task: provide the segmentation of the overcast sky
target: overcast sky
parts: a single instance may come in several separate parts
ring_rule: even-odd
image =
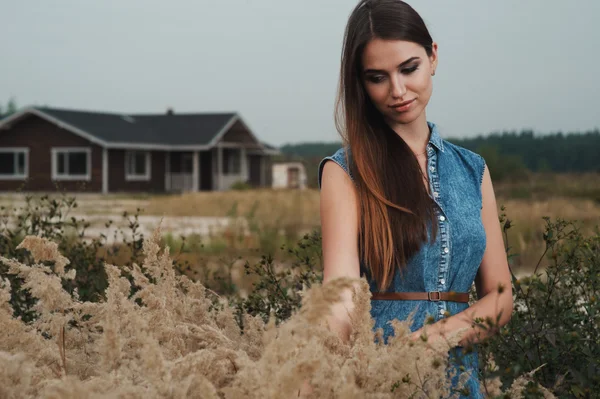
[[[277,145],[309,141],[331,141],[339,139],[332,118],[343,33],[348,15],[356,3],[352,0],[193,0],[185,1],[141,0],[0,0],[0,104],[4,104],[13,95],[20,106],[35,105],[125,113],[164,112],[168,106],[179,112],[237,111],[261,140]],[[422,15],[439,47],[440,63],[434,78],[434,93],[427,110],[428,119],[438,124],[442,137],[466,137],[500,130],[530,128],[537,132],[589,130],[600,126],[600,54],[600,0],[561,1],[557,0],[414,0],[408,2]]]

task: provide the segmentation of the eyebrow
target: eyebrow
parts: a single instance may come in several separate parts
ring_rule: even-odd
[[[400,68],[413,61],[420,59],[420,57],[416,56],[414,56],[404,61],[397,66],[397,68]],[[366,74],[381,73],[385,73],[387,71],[383,70],[372,69],[368,69],[363,72]]]

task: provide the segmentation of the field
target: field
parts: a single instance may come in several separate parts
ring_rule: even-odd
[[[104,233],[107,237],[103,245],[84,254],[75,230],[59,236],[75,268],[65,273],[66,258],[59,256],[56,245],[38,237],[29,237],[24,244],[38,262],[55,261],[54,273],[40,264],[32,267],[4,253],[2,261],[9,266],[9,274],[19,274],[34,297],[42,299],[36,304],[20,294],[13,303],[22,313],[15,317],[9,301],[13,287],[8,280],[0,280],[0,320],[8,333],[0,336],[0,397],[90,397],[194,397],[229,398],[252,397],[296,397],[304,379],[311,378],[317,397],[326,397],[325,392],[340,392],[342,397],[407,397],[419,390],[440,396],[447,350],[445,341],[421,339],[414,347],[407,341],[408,324],[396,324],[398,339],[391,345],[375,345],[370,327],[368,286],[364,283],[357,298],[359,312],[351,327],[358,332],[349,347],[342,346],[324,325],[326,309],[347,282],[321,287],[316,273],[305,273],[305,264],[321,268],[319,255],[304,259],[304,243],[318,252],[319,244],[310,233],[319,228],[319,191],[293,191],[255,190],[161,196],[77,195],[77,204],[60,217],[86,220],[85,241]],[[500,334],[498,343],[480,347],[486,366],[500,365],[483,379],[492,398],[501,393],[500,375],[513,382],[501,390],[513,397],[520,397],[529,380],[521,378],[522,362],[514,354],[538,350],[537,357],[525,367],[551,363],[548,374],[538,377],[547,386],[554,386],[566,363],[571,368],[587,363],[592,371],[597,357],[597,324],[588,322],[597,306],[598,242],[573,239],[568,244],[580,248],[574,258],[552,247],[551,251],[561,264],[549,262],[548,276],[561,276],[541,282],[521,277],[534,269],[545,249],[544,217],[576,220],[586,236],[600,222],[599,179],[595,176],[539,176],[534,181],[497,184],[498,203],[512,223],[507,236],[512,255],[510,263],[528,292],[515,291],[521,314]],[[6,234],[18,210],[52,209],[51,201],[19,195],[6,195],[0,199],[1,220]],[[86,286],[105,293],[105,300],[89,302]],[[108,272],[108,289],[96,287],[101,269]],[[26,306],[33,306],[42,317],[25,322]],[[134,251],[144,251],[141,267],[129,265]],[[79,278],[77,296],[65,291],[74,275]],[[172,259],[182,275],[174,272],[170,257],[161,255],[163,246],[170,247]],[[558,388],[557,392],[576,392],[577,384]],[[264,318],[273,316],[282,323],[278,329]],[[549,307],[546,293],[555,290],[555,300]],[[397,358],[413,359],[390,368]],[[151,238],[138,247],[136,236]],[[162,235],[151,233],[159,223],[162,227]],[[562,320],[574,320],[564,332]],[[569,287],[583,287],[584,296]],[[589,266],[583,268],[577,259],[585,259]],[[576,360],[568,360],[571,352],[578,354]],[[580,386],[589,387],[594,383],[583,381]],[[585,312],[578,312],[583,299]],[[351,375],[357,384],[347,384]],[[260,289],[254,289],[252,283],[258,281]],[[302,312],[294,312],[302,301]],[[223,306],[230,299],[234,307]],[[273,253],[274,259],[260,256]],[[450,347],[459,341],[453,336]]]
[[[132,234],[128,227],[137,211],[138,232],[148,236],[160,222],[165,240],[177,258],[189,262],[191,276],[206,275],[206,268],[213,271],[227,264],[235,280],[241,277],[237,267],[230,268],[239,257],[252,260],[269,253],[285,261],[286,247],[291,247],[304,235],[319,228],[319,191],[312,188],[304,191],[263,189],[241,191],[189,193],[178,195],[112,195],[106,196],[85,194],[77,195],[77,208],[71,210],[71,216],[85,219],[91,224],[86,230],[86,236],[91,237],[104,233],[112,244],[121,241],[123,235]],[[590,232],[600,223],[600,175],[543,175],[539,174],[526,181],[496,183],[497,200],[499,208],[503,206],[512,226],[507,235],[511,253],[517,255],[510,260],[516,273],[523,274],[534,269],[546,247],[543,239],[544,217],[576,220],[586,234]],[[24,199],[23,195],[6,195],[0,198],[0,204],[8,209],[22,206]],[[115,222],[109,227],[105,226],[107,219]],[[245,282],[235,281],[241,287]]]

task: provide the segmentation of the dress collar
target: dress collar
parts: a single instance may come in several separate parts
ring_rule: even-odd
[[[444,152],[444,148],[443,141],[439,134],[437,126],[432,122],[427,122],[431,133],[430,134],[429,143],[436,147],[438,150]]]

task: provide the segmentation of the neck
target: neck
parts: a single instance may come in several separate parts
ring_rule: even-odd
[[[425,111],[419,117],[409,124],[392,123],[388,122],[390,126],[407,144],[415,154],[421,154],[425,152],[429,139],[430,133],[426,118]]]

